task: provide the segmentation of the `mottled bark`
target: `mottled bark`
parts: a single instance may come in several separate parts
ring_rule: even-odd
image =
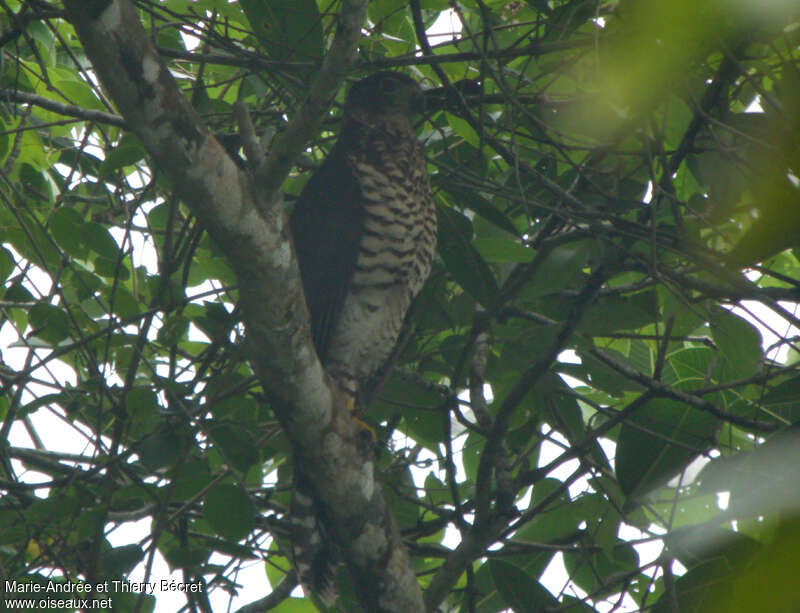
[[[313,348],[297,265],[280,201],[280,187],[294,160],[316,130],[354,57],[367,5],[366,0],[342,0],[338,28],[326,60],[311,87],[309,97],[256,173],[257,181],[236,166],[200,120],[166,68],[128,0],[65,0],[68,14],[100,80],[131,131],[141,140],[151,157],[152,165],[165,175],[230,261],[239,279],[240,304],[247,329],[251,363],[301,461],[317,495],[330,511],[328,519],[358,590],[364,608],[371,612],[411,613],[424,610],[419,586],[375,476],[375,465],[344,405],[330,386]]]

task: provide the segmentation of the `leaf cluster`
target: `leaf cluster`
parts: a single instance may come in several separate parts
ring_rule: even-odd
[[[438,255],[429,281],[415,305],[397,365],[365,418],[377,431],[380,475],[431,610],[474,612],[627,610],[680,611],[791,610],[786,569],[798,564],[797,429],[800,411],[796,308],[800,298],[800,15],[786,3],[761,12],[755,2],[539,0],[507,1],[371,1],[359,55],[359,74],[392,67],[451,94],[447,108],[432,109],[419,123],[439,218]],[[0,383],[0,574],[33,582],[122,580],[156,554],[212,595],[238,594],[237,570],[260,559],[272,587],[295,582],[285,555],[293,454],[245,358],[236,279],[218,249],[121,121],[104,121],[90,112],[114,114],[57,2],[0,2],[0,282]],[[279,134],[305,95],[335,29],[336,3],[303,1],[139,0],[136,7],[172,73],[212,132],[245,167],[232,112],[237,99],[246,102],[259,134]],[[330,148],[339,127],[341,96],[284,187],[288,204]],[[155,598],[111,593],[116,611],[153,611]],[[312,604],[275,589],[274,611],[312,611]],[[114,536],[120,527],[147,518],[151,526],[143,537],[123,542]],[[340,610],[359,610],[344,571]],[[212,600],[187,592],[188,606],[210,612]],[[443,19],[460,26],[445,36],[429,28]],[[464,97],[456,84],[466,78],[479,88]]]

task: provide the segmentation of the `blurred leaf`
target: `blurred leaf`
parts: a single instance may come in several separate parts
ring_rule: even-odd
[[[137,545],[126,545],[115,548],[103,552],[101,562],[102,568],[109,576],[128,575],[133,569],[144,557],[144,551]]]
[[[67,338],[69,334],[69,317],[63,310],[55,306],[45,303],[39,302],[30,309],[29,314],[29,320],[31,324],[36,330],[36,335],[40,338],[50,343],[55,344]]]
[[[117,262],[120,255],[120,249],[116,242],[110,234],[107,228],[96,222],[86,222],[83,227],[83,230],[87,246],[95,253],[113,262]]]
[[[60,247],[67,253],[77,258],[84,259],[86,258],[87,251],[82,227],[84,222],[80,214],[72,208],[66,207],[60,207],[54,211],[49,220],[49,228]]]
[[[259,461],[260,457],[249,433],[229,423],[220,423],[212,427],[210,433],[216,445],[220,447],[223,455],[236,469],[244,472],[251,466]]]
[[[583,276],[581,268],[588,256],[588,249],[586,243],[578,242],[556,247],[546,255],[542,264],[537,268],[535,276],[532,281],[525,286],[521,293],[523,298],[531,298],[555,293],[580,281]]]
[[[712,337],[729,367],[737,377],[743,378],[754,374],[760,367],[763,359],[761,334],[754,326],[740,317],[725,309],[717,309],[712,312],[710,320]]]
[[[493,275],[486,263],[472,244],[472,229],[471,224],[467,218],[450,208],[438,205],[437,210],[439,225],[438,250],[449,271],[464,289],[483,305],[490,305],[495,298],[498,288]]]
[[[511,220],[494,204],[486,199],[474,190],[471,190],[439,180],[450,196],[450,200],[457,206],[470,209],[497,227],[515,236],[519,233]],[[434,179],[433,183],[434,187],[437,183]]]
[[[517,613],[537,613],[550,607],[557,606],[557,601],[545,588],[541,586],[535,578],[528,575],[518,567],[508,562],[497,559],[492,559],[487,562],[493,579],[499,593],[507,604]]]
[[[639,564],[638,556],[634,547],[617,538],[614,546],[595,552],[579,552],[569,551],[564,553],[564,564],[570,576],[582,590],[599,595],[612,594],[618,591],[617,581],[635,572]]]
[[[205,497],[203,508],[203,516],[217,533],[226,538],[237,541],[248,535],[252,529],[254,524],[255,509],[246,491],[242,487],[226,484],[220,484],[211,488]]]
[[[101,164],[98,173],[100,179],[108,177],[115,171],[134,164],[145,158],[146,153],[140,141],[132,133],[126,133],[122,138],[119,143],[108,155]]]
[[[718,421],[708,413],[674,401],[665,399],[653,399],[638,409],[622,426],[618,441],[616,456],[616,473],[620,484],[627,497],[632,498],[641,496],[675,476],[695,458],[706,450],[712,443],[714,434],[718,428]]]
[[[273,60],[286,60],[308,62],[320,60],[323,54],[323,42],[320,16],[317,4],[314,0],[241,0],[241,5],[256,35]]]
[[[493,262],[528,262],[532,260],[535,255],[535,251],[522,245],[515,241],[498,238],[479,238],[472,241],[478,252],[486,261]]]
[[[474,148],[479,149],[481,143],[478,135],[467,121],[466,121],[447,112],[447,120],[454,132],[462,138]]]
[[[678,97],[673,95],[666,103],[666,109],[664,121],[664,128],[665,144],[670,148],[676,148],[680,143],[689,124],[693,118],[693,114],[685,102]]]
[[[767,408],[770,413],[776,414],[790,423],[797,423],[800,419],[800,376],[797,376],[780,383],[761,396],[760,401],[760,405]]]
[[[212,482],[212,476],[207,463],[199,460],[191,460],[177,466],[172,476],[169,493],[171,500],[182,501],[195,497]]]
[[[159,469],[173,464],[178,460],[180,451],[180,440],[176,433],[168,430],[162,430],[146,437],[140,444],[137,451],[141,457],[142,462],[150,469]]]
[[[162,344],[166,346],[173,346],[185,338],[188,331],[189,321],[181,315],[171,314],[165,321],[163,325],[158,331],[157,340]]]

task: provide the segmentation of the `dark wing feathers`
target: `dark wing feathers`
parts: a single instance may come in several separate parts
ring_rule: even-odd
[[[332,150],[321,166],[312,175],[296,202],[290,221],[307,304],[310,314],[313,340],[320,359],[325,364],[331,336],[348,291],[356,263],[364,220],[361,191],[348,162],[345,146],[339,142]],[[310,486],[300,472],[296,472],[291,507],[292,524],[291,529],[292,555],[303,587],[317,593],[326,604],[331,605],[335,597],[334,579],[335,559],[330,538],[324,534],[319,505],[314,501]]]
[[[313,340],[320,359],[325,363],[330,337],[347,293],[356,263],[364,220],[364,214],[360,187],[350,167],[341,138],[321,166],[311,177],[299,197],[290,220],[308,308],[310,312]]]

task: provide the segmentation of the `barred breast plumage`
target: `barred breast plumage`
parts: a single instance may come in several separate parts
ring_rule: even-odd
[[[363,226],[350,287],[331,337],[326,366],[333,377],[350,392],[355,393],[359,382],[371,377],[387,360],[399,336],[406,313],[429,273],[435,244],[436,218],[428,181],[424,156],[408,122],[399,121],[393,125],[365,126],[358,143],[347,155],[348,163],[359,186],[363,200]]]
[[[417,82],[399,73],[381,72],[356,83],[347,96],[339,139],[324,162],[308,181],[295,206],[290,221],[317,353],[333,381],[355,400],[361,386],[384,367],[396,344],[409,308],[429,274],[436,241],[436,217],[423,154],[410,121],[423,97]],[[296,499],[293,505],[293,553],[302,584],[318,594],[330,594],[331,578],[329,541],[309,532],[310,490],[302,474],[298,474]],[[325,514],[323,509],[317,509],[317,519]]]

